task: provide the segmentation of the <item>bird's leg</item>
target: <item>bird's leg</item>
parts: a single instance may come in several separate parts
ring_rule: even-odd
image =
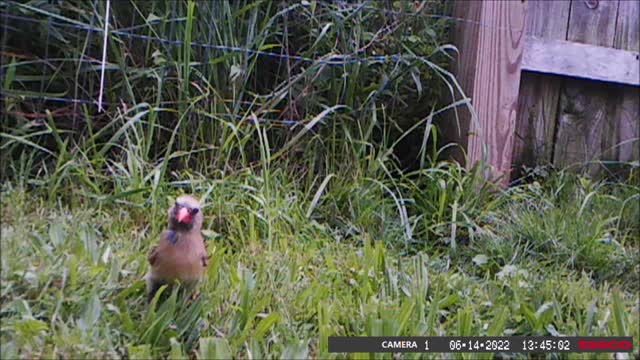
[[[198,299],[200,295],[200,293],[198,289],[199,282],[198,281],[194,281],[192,282],[186,282],[182,284],[182,288],[184,291],[183,293],[187,298],[190,302],[192,302]]]
[[[166,284],[165,282],[160,280],[149,278],[147,280],[147,298],[148,302],[151,302],[157,292],[162,286]]]

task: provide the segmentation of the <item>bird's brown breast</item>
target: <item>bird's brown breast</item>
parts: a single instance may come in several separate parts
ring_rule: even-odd
[[[198,280],[203,276],[205,269],[202,262],[202,257],[207,255],[202,237],[195,234],[187,234],[179,234],[175,245],[168,241],[165,235],[162,237],[160,245],[155,251],[155,258],[151,265],[152,275],[153,278],[167,280],[179,280],[185,282]]]

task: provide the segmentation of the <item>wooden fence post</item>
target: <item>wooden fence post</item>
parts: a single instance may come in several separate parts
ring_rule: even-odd
[[[456,137],[459,144],[467,151],[467,167],[471,167],[479,161],[484,161],[487,171],[484,175],[492,180],[498,180],[502,186],[508,184],[513,148],[522,58],[525,41],[525,22],[527,1],[459,1],[454,3],[454,16],[462,19],[457,21],[453,40],[459,51],[459,55],[454,67],[454,72],[466,95],[471,98],[475,112],[475,116],[465,109],[459,111],[460,132]]]

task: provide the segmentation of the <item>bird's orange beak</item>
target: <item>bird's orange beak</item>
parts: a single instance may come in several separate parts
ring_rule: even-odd
[[[180,223],[189,224],[192,220],[191,214],[188,208],[183,207],[181,208],[180,208],[176,216],[176,218]]]

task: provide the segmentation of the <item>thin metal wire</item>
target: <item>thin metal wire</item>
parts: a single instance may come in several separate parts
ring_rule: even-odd
[[[0,94],[0,99],[5,100],[11,98],[20,97],[38,99],[46,101],[50,101],[66,103],[97,105],[97,100],[87,100],[67,98],[40,96],[25,94],[20,94],[10,95]],[[301,125],[302,122],[298,120],[287,120],[267,119],[259,119],[259,123],[263,123],[280,124],[290,126]],[[209,115],[224,118],[235,118],[239,120],[245,120],[252,122],[250,118],[245,116],[228,114],[229,113],[214,113]],[[102,104],[108,106],[113,105],[113,103],[103,101]],[[172,102],[160,102],[166,104]]]
[[[490,29],[505,30],[516,32],[523,32],[525,28],[521,27],[495,26],[479,21],[439,14],[422,14],[418,12],[410,15],[414,16],[418,16],[453,21],[466,23]],[[403,15],[407,15],[407,13],[400,12],[392,10],[376,8],[374,7],[366,6],[365,9],[370,10],[378,11],[382,12],[386,14]]]
[[[412,55],[400,55],[396,54],[362,57],[337,54],[315,59],[301,56],[269,52],[225,45],[216,45],[203,43],[191,42],[191,46],[250,55],[263,56],[312,64],[335,66],[342,66],[350,64],[375,64],[389,62],[398,63],[402,61],[419,59],[424,60],[429,57]],[[477,21],[438,14],[423,14],[419,12],[412,14],[362,5],[352,6],[342,4],[343,8],[356,12],[364,9],[378,11],[388,14],[418,16],[466,23],[491,28],[521,32],[522,28],[499,27],[493,26]],[[49,26],[65,27],[92,32],[103,33],[107,30],[80,23],[65,23],[54,21],[50,15],[48,19],[37,19],[30,17],[14,15],[4,12],[0,12],[0,16],[10,19],[34,23],[45,23]],[[185,46],[185,41],[168,39],[132,33],[141,27],[130,27],[119,30],[112,30],[108,33],[112,35],[162,43],[175,46]],[[41,96],[34,96],[22,94],[18,96],[33,98],[39,98],[46,101],[51,101],[81,104],[99,105],[101,101]],[[300,124],[300,121],[292,120],[268,120],[284,124]],[[96,63],[100,61],[89,59],[66,59],[71,61]],[[114,105],[108,102],[101,102],[106,105]],[[8,27],[7,23],[3,25],[4,29]],[[194,65],[206,65],[205,63]],[[0,97],[5,98],[4,94]],[[243,118],[241,115],[236,117]]]
[[[407,55],[387,55],[364,57],[357,57],[350,55],[341,55],[339,54],[330,56],[326,59],[316,59],[295,55],[291,55],[269,52],[225,45],[217,45],[194,42],[191,42],[191,46],[252,55],[265,56],[308,63],[323,64],[331,66],[342,66],[348,64],[367,63],[371,64],[391,61],[397,63],[408,57]],[[133,33],[128,31],[112,30],[110,33],[114,35],[150,41],[154,41],[175,46],[184,46],[185,42],[178,40],[173,40]],[[423,14],[415,13],[419,16],[461,22],[465,22],[484,27],[510,31],[523,32],[522,28],[501,27],[491,26],[484,23],[472,20],[437,14]],[[94,32],[105,32],[102,29],[86,25],[70,24],[62,23],[51,20],[47,23],[53,26],[65,27]],[[0,11],[0,15],[16,20],[32,22],[43,22],[44,20],[8,14]],[[360,6],[351,8],[357,11],[364,9],[373,10],[378,10],[386,13],[399,14],[407,14],[389,10],[379,9],[374,7]],[[419,58],[424,59],[429,58],[422,56],[410,56],[411,59]]]
[[[191,46],[238,53],[244,53],[249,55],[266,56],[275,58],[291,60],[308,63],[324,64],[331,66],[342,66],[346,64],[367,63],[378,63],[390,61],[398,62],[407,57],[406,55],[391,55],[364,57],[352,57],[348,55],[337,55],[329,56],[326,60],[309,58],[296,55],[291,55],[269,52],[225,45],[216,45],[193,42],[191,42]],[[121,36],[150,41],[154,41],[175,46],[183,46],[185,42],[177,40],[172,40],[150,36],[130,33],[116,30],[112,30],[110,34]],[[94,32],[102,32],[105,30],[85,26],[81,26],[73,24],[66,24],[50,21],[48,25],[72,28]],[[38,23],[44,21],[36,19],[8,14],[0,12],[0,16],[5,16],[11,19]],[[418,58],[415,55],[411,58]]]
[[[399,16],[417,16],[427,18],[440,19],[450,21],[470,24],[486,28],[511,31],[516,32],[521,32],[525,30],[521,27],[497,26],[488,24],[484,22],[463,18],[440,14],[430,13],[424,13],[421,11],[417,11],[412,13],[380,8],[369,6],[368,7],[366,2],[356,6],[352,5],[345,1],[340,3],[341,10],[350,10],[355,13],[364,10],[376,11],[381,13]],[[148,25],[156,24],[163,21],[166,22],[175,22],[186,21],[186,18],[175,18],[177,19],[157,20],[151,21],[147,24],[124,28],[120,29],[120,31],[129,30],[136,30],[141,29]],[[98,31],[102,31],[101,29],[88,27],[91,30]],[[14,2],[9,2],[10,5],[20,5]],[[584,0],[585,4],[589,0]]]
[[[4,94],[0,94],[0,98],[5,99],[25,98],[42,99],[46,101],[62,102],[71,103],[97,105],[97,100],[86,100],[69,98],[53,97],[45,96],[37,95],[39,96],[34,95],[24,94],[8,94],[10,95]],[[112,103],[106,102],[103,101],[103,105],[112,105]]]

